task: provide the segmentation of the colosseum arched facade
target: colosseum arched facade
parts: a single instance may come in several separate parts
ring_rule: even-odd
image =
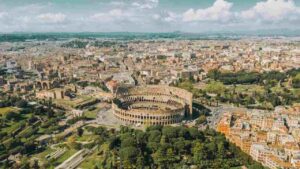
[[[178,123],[182,120],[184,116],[189,116],[192,112],[192,100],[193,94],[183,89],[162,85],[149,85],[147,86],[141,86],[130,88],[120,88],[117,90],[115,98],[112,104],[113,112],[116,117],[121,120],[129,124],[154,125],[167,125],[171,124]]]

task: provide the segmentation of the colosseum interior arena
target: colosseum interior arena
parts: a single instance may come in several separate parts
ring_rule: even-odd
[[[158,85],[160,86],[152,85],[147,86],[142,86],[130,88],[118,88],[115,98],[112,104],[113,112],[116,117],[121,120],[129,124],[152,125],[168,125],[181,122],[184,117],[191,115],[192,111],[192,93],[180,88]]]

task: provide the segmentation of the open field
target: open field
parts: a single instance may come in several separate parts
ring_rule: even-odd
[[[94,99],[93,98],[88,96],[78,96],[80,97],[71,100],[63,99],[55,99],[54,102],[55,103],[62,106],[66,108],[74,108],[74,107],[79,105],[90,101]]]
[[[264,91],[264,87],[259,85],[236,85],[235,91],[238,92],[246,93],[249,94],[255,91],[255,92],[259,93],[263,93]],[[232,90],[235,88],[231,85],[227,85],[226,87],[230,90]]]
[[[9,112],[13,112],[11,111],[16,112],[18,111],[18,108],[12,107],[2,107],[4,108],[0,108],[0,116],[3,115],[4,115]]]

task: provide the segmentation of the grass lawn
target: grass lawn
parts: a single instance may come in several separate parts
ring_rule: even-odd
[[[79,168],[86,169],[93,169],[97,164],[99,168],[100,166],[102,161],[104,160],[102,156],[98,156],[97,153],[97,151],[95,152],[90,156],[85,159],[81,164],[79,167]]]
[[[271,88],[272,92],[282,94],[280,93],[284,93],[284,92],[282,87],[274,86],[276,87]]]
[[[56,166],[62,163],[70,157],[77,152],[77,150],[71,149],[67,149],[67,150],[62,156],[55,160],[52,164],[55,164]],[[33,157],[37,158],[43,163],[49,162],[45,157],[49,154],[55,151],[57,150],[55,150],[50,148],[50,145],[47,149],[40,153],[34,155]],[[56,167],[50,164],[49,168],[54,168]]]
[[[2,107],[4,108],[0,108],[0,115],[4,115],[9,112],[13,112],[12,111],[16,112],[19,110],[17,108],[13,107]]]
[[[76,141],[86,142],[93,141],[97,136],[96,135],[88,134],[86,135],[84,135],[81,137],[76,136]]]
[[[50,146],[46,149],[46,150],[33,156],[34,157],[38,158],[40,161],[45,162],[47,161],[45,157],[49,154],[55,151],[56,150],[51,149]]]
[[[101,145],[99,150],[97,150],[91,155],[84,160],[79,167],[80,168],[86,169],[90,169],[94,168],[95,165],[98,165],[99,169],[101,164],[104,160],[104,156],[102,155],[98,155],[98,152],[102,152],[104,154],[109,151],[110,151],[109,149],[109,145],[105,143]]]
[[[11,133],[15,131],[22,125],[19,124],[24,123],[26,123],[26,119],[28,119],[29,118],[31,114],[21,114],[21,120],[20,120],[17,122],[11,121],[6,123],[7,126],[1,128],[0,130],[3,131],[8,132],[6,133]],[[12,106],[11,110],[15,111],[19,111],[18,110],[17,108],[13,108]],[[21,129],[24,130],[26,129],[24,128]],[[20,131],[22,132],[24,131]]]
[[[12,133],[12,132],[17,130],[20,126],[20,123],[18,122],[10,122],[6,124],[9,126],[2,128],[1,127],[1,131],[3,131],[8,133]]]
[[[259,93],[263,93],[264,91],[264,87],[259,85],[236,85],[236,90],[237,92],[248,93],[250,94],[255,91]],[[228,86],[230,90],[231,89],[232,91],[233,87],[234,86]]]
[[[97,114],[99,110],[97,107],[96,109],[92,111],[88,111],[88,110],[84,112],[85,117],[93,119],[96,119],[97,115]]]
[[[68,149],[61,157],[56,160],[56,163],[61,164],[62,163],[73,155],[78,151],[74,149]]]
[[[55,99],[54,102],[55,103],[62,106],[66,108],[71,108],[75,106],[76,104],[77,103],[73,100],[69,100],[59,99]]]
[[[72,100],[62,99],[56,99],[53,101],[57,104],[67,108],[73,108],[78,105],[91,101],[93,99],[92,97],[80,96],[79,97]]]
[[[292,90],[294,94],[300,97],[300,88],[297,89],[293,88]]]

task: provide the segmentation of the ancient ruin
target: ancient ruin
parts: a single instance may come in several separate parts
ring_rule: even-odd
[[[192,111],[192,100],[193,94],[183,89],[168,86],[158,85],[150,85],[148,86],[143,86],[128,88],[118,88],[114,99],[112,105],[114,115],[119,119],[129,124],[152,125],[168,125],[181,122],[182,119],[191,115]]]

